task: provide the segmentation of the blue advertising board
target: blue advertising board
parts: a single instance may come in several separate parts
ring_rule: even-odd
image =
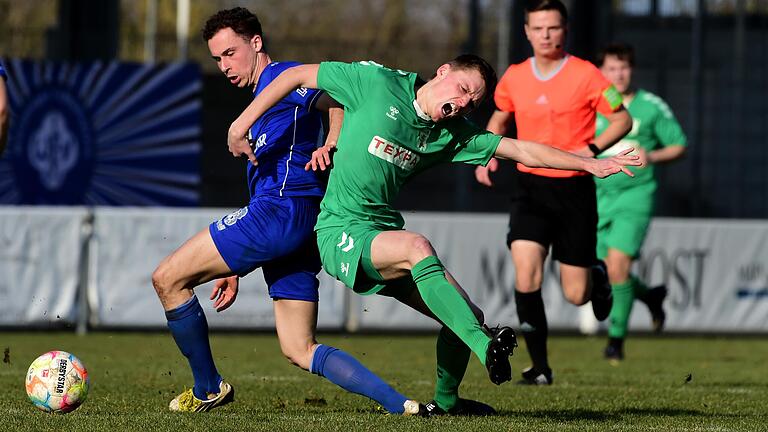
[[[0,204],[37,205],[90,205],[193,206],[199,203],[201,132],[201,75],[198,66],[190,63],[160,64],[134,64],[114,62],[62,63],[20,60],[2,60],[6,71],[11,117],[8,146],[0,161]]]

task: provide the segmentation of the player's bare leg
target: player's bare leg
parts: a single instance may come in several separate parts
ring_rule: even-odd
[[[276,329],[282,353],[289,362],[305,370],[309,370],[313,353],[317,345],[315,337],[318,306],[316,302],[298,300],[278,299],[273,302]]]
[[[523,379],[518,383],[523,384],[552,384],[552,372],[548,363],[547,345],[548,327],[541,291],[544,264],[547,254],[547,249],[537,242],[526,240],[515,240],[509,245],[515,270],[515,301],[522,332],[532,361],[532,366],[523,371]]]
[[[590,269],[585,267],[576,266],[560,263],[560,280],[564,295],[567,301],[575,305],[580,306],[586,304],[590,299],[591,290],[590,287]]]
[[[194,387],[183,392],[171,401],[168,408],[173,411],[206,411],[232,401],[234,397],[234,389],[218,373],[213,360],[208,337],[208,325],[202,308],[193,293],[195,287],[210,280],[231,274],[230,270],[219,254],[206,228],[195,235],[169,256],[164,259],[152,275],[152,283],[165,310],[169,328],[181,352],[188,360],[195,379]]]
[[[324,377],[348,391],[365,396],[381,404],[388,412],[406,415],[423,415],[426,409],[423,405],[400,394],[350,355],[336,348],[316,342],[316,327],[318,306],[316,302],[299,300],[277,299],[273,302],[276,328],[282,352],[289,362],[311,372]]]
[[[153,273],[152,278],[152,283],[165,310],[171,310],[188,301],[192,296],[195,287],[214,279],[231,275],[231,271],[219,253],[211,237],[209,230],[205,228],[196,234],[170,255],[165,258]]]

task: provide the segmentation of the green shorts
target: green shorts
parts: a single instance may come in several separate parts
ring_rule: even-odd
[[[347,226],[345,227],[325,227],[317,230],[317,242],[323,267],[328,274],[339,280],[359,294],[364,295],[378,294],[395,297],[406,294],[416,286],[410,277],[387,282],[374,267],[371,260],[371,244],[373,240],[382,230],[364,226]]]
[[[617,190],[597,190],[598,205],[597,256],[601,259],[605,258],[609,248],[617,249],[633,258],[637,257],[644,241],[652,215],[656,183],[654,182],[627,189]]]

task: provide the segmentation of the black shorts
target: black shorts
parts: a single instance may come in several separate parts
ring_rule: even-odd
[[[592,266],[596,261],[596,233],[598,220],[595,184],[591,175],[563,178],[553,178],[518,172],[512,198],[507,243],[508,248],[513,240],[528,240],[536,242],[548,249],[552,245],[552,258],[562,263],[582,267]]]

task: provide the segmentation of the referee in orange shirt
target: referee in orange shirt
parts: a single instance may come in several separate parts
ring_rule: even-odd
[[[560,262],[561,284],[566,300],[578,306],[591,300],[595,316],[602,321],[608,316],[612,305],[611,288],[607,280],[604,264],[596,258],[597,208],[595,186],[592,176],[585,172],[533,168],[517,163],[519,186],[514,192],[507,239],[516,271],[515,300],[523,334],[533,365],[523,371],[521,384],[548,385],[554,380],[547,356],[547,323],[541,291],[544,262],[551,245],[553,259]],[[525,32],[535,55],[521,63],[509,67],[497,85],[495,101],[498,108],[489,121],[486,129],[503,136],[514,116],[519,139],[548,143],[554,147],[584,156],[595,156],[628,133],[632,124],[631,118],[623,108],[621,96],[593,64],[564,52],[567,29],[567,10],[559,0],[536,0],[527,2],[525,9]],[[490,173],[497,170],[498,162],[492,159],[487,167],[477,167],[475,176],[480,183],[491,187]],[[606,117],[610,125],[598,138],[594,138],[597,112]]]

